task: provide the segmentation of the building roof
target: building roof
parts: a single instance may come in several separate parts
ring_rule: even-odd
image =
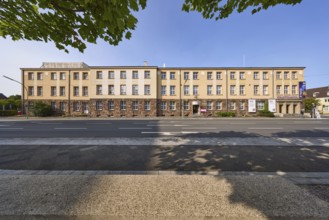
[[[4,94],[0,93],[0,99],[7,99],[7,98]]]
[[[318,98],[329,97],[329,86],[325,86],[327,87],[323,87],[308,89],[306,90],[307,94],[307,97],[312,98]]]

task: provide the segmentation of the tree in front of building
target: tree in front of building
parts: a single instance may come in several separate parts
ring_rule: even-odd
[[[124,39],[131,39],[131,31],[135,29],[138,19],[132,14],[146,7],[147,0],[45,0],[17,0],[13,1],[3,0],[0,3],[0,36],[5,38],[10,36],[14,41],[21,40],[42,41],[46,42],[50,41],[54,42],[57,48],[68,52],[68,46],[75,48],[82,52],[86,49],[86,42],[95,44],[99,38],[112,45],[116,45]],[[195,11],[201,13],[204,18],[209,19],[222,19],[227,17],[235,11],[240,13],[250,8],[253,14],[257,12],[279,4],[294,5],[303,1],[301,0],[202,0],[198,1],[194,0],[185,0],[181,9],[186,12]]]
[[[50,105],[41,101],[36,101],[38,102],[35,102],[31,110],[31,111],[34,116],[43,117],[50,116],[52,114],[52,110]]]
[[[319,106],[320,104],[319,100],[318,100],[314,98],[305,98],[303,101],[303,105],[306,113],[307,112],[311,112],[314,105],[315,106]]]

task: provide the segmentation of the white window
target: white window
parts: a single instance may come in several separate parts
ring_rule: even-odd
[[[114,110],[114,101],[110,100],[109,102],[108,100],[108,109],[110,110]]]
[[[216,101],[216,110],[222,110],[222,102],[220,101]]]
[[[83,75],[83,80],[88,80],[88,73],[87,72],[83,72],[82,77]]]
[[[184,85],[184,95],[189,95],[189,86],[188,85]]]
[[[66,75],[65,72],[61,72],[60,75],[60,80],[65,80],[66,79]]]
[[[102,95],[102,85],[96,85],[96,94],[98,95]]]
[[[292,94],[296,95],[297,93],[296,94],[297,90],[297,86],[296,85],[292,85]]]
[[[193,72],[193,80],[197,80],[198,78],[198,72]]]
[[[28,95],[30,96],[34,96],[34,87],[33,86],[29,86],[28,89]]]
[[[138,71],[133,71],[132,74],[132,78],[134,79],[138,79]]]
[[[170,86],[170,95],[175,95],[175,86]]]
[[[263,95],[268,95],[268,85],[263,85]]]
[[[289,92],[288,93],[289,87],[290,86],[286,85],[284,87],[284,94],[288,94]]]
[[[161,78],[162,80],[166,79],[166,72],[161,72]]]
[[[216,88],[216,93],[217,95],[221,95],[222,93],[222,86],[221,85],[217,85]]]
[[[134,111],[138,110],[138,101],[133,101],[132,104],[132,108]]]
[[[233,80],[235,79],[235,72],[230,72],[230,79]]]
[[[276,72],[276,79],[281,79],[281,72]]]
[[[37,80],[43,80],[43,73],[42,72],[38,72],[37,75]]]
[[[103,77],[102,71],[97,71],[96,74],[96,78],[98,79],[102,79]]]
[[[207,88],[207,95],[212,95],[212,85],[208,85]]]
[[[189,110],[189,102],[188,101],[184,101],[183,104],[184,111],[185,110]]]
[[[166,95],[166,86],[161,86],[161,93],[162,95]]]
[[[240,110],[244,110],[245,108],[245,102],[240,102],[239,104],[239,108]]]
[[[277,85],[276,87],[276,91],[277,95],[281,94],[281,85]]]
[[[284,72],[284,79],[288,79],[289,75],[288,77],[289,72]]]
[[[212,79],[212,72],[207,72],[207,79],[210,80]]]
[[[64,112],[66,111],[66,103],[64,102],[60,102],[60,110]]]
[[[108,74],[108,78],[110,79],[114,79],[115,78],[114,71],[109,71]]]
[[[102,110],[103,109],[103,105],[102,101],[96,101],[96,110]]]
[[[230,85],[230,95],[235,95],[235,85]]]
[[[240,72],[239,75],[239,79],[241,80],[245,79],[245,73],[244,72]]]
[[[236,108],[236,103],[233,101],[231,101],[230,104],[230,108],[231,110],[235,110]]]
[[[108,87],[108,91],[109,95],[114,95],[115,94],[114,85],[109,85]]]
[[[73,102],[73,111],[78,112],[80,108],[79,103],[80,102]]]
[[[65,87],[60,87],[60,96],[65,96]]]
[[[82,102],[82,109],[84,113],[88,113],[89,107],[88,103],[86,102]]]
[[[218,80],[222,79],[222,73],[220,72],[216,72],[216,79]]]
[[[150,109],[150,101],[145,101],[144,104],[144,110],[149,111]]]
[[[150,95],[150,85],[144,85],[144,94],[146,95]]]
[[[207,101],[207,110],[212,110],[212,101]]]
[[[175,72],[170,72],[170,79],[173,80],[175,79]]]
[[[198,87],[199,86],[195,85],[193,87],[193,95],[198,95]]]
[[[189,78],[189,72],[184,72],[184,80],[188,80]]]
[[[56,102],[51,102],[51,107],[52,111],[55,111],[57,109]]]
[[[176,110],[176,105],[175,101],[170,101],[170,110]]]
[[[42,86],[38,86],[37,89],[37,96],[42,96],[43,94],[43,87]]]
[[[138,95],[138,85],[132,85],[132,94],[134,95]]]
[[[126,95],[126,85],[120,85],[120,95]]]
[[[145,72],[144,70],[144,78],[146,79],[150,79],[150,71],[146,70]]]
[[[57,73],[53,72],[51,74],[51,80],[57,80]]]
[[[73,75],[73,79],[75,80],[79,80],[79,72],[74,72]]]
[[[254,95],[259,95],[259,85],[254,85]]]
[[[78,86],[74,86],[73,89],[73,95],[75,96],[79,96],[79,87]]]
[[[88,88],[89,87],[85,86],[83,88],[83,96],[88,96]]]
[[[51,89],[51,96],[57,96],[57,91],[55,90],[57,90],[55,86],[52,86]]]
[[[34,73],[33,72],[29,72],[28,75],[28,80],[34,80]]]
[[[167,102],[166,101],[162,101],[161,104],[161,110],[166,110],[167,108]]]
[[[240,95],[244,95],[245,93],[245,86],[244,85],[240,85],[239,92]]]
[[[126,71],[120,71],[120,78],[122,79],[126,79]]]
[[[126,110],[126,101],[120,101],[120,110]]]
[[[264,101],[257,101],[257,110],[264,110]]]
[[[268,80],[268,72],[263,72],[263,80]]]
[[[259,78],[259,73],[258,72],[254,72],[253,74],[254,78],[254,80],[258,80]]]
[[[293,79],[297,79],[297,73],[296,72],[292,72],[291,75],[292,80]]]

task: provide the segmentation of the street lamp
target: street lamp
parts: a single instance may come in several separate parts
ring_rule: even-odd
[[[26,92],[27,100],[26,113],[26,117],[28,120],[28,103],[29,105],[28,98],[28,91],[25,85],[18,81],[7,76],[3,75],[3,77],[15,82],[18,83],[23,86]],[[24,105],[24,94],[22,97],[22,111],[23,111],[25,110]]]

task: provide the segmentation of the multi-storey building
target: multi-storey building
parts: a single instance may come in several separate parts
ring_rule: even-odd
[[[177,67],[171,68],[152,66],[89,66],[84,63],[44,63],[40,68],[21,68],[22,74],[22,81],[27,90],[27,95],[22,87],[23,96],[32,106],[34,101],[41,100],[50,104],[55,112],[74,115],[88,114],[92,116],[126,117],[185,116],[201,115],[206,116],[214,116],[217,112],[226,111],[232,111],[240,115],[256,114],[248,109],[250,99],[255,101],[257,110],[263,110],[268,100],[275,100],[275,112],[285,114],[300,114],[301,100],[299,94],[299,82],[304,81],[304,67],[245,67],[241,68],[227,67],[197,67]]]
[[[317,106],[316,107],[319,112],[323,114],[329,114],[329,86],[325,86],[327,87],[321,87],[309,89],[307,89],[307,97],[310,98],[314,98],[318,100],[319,100],[319,105]]]

